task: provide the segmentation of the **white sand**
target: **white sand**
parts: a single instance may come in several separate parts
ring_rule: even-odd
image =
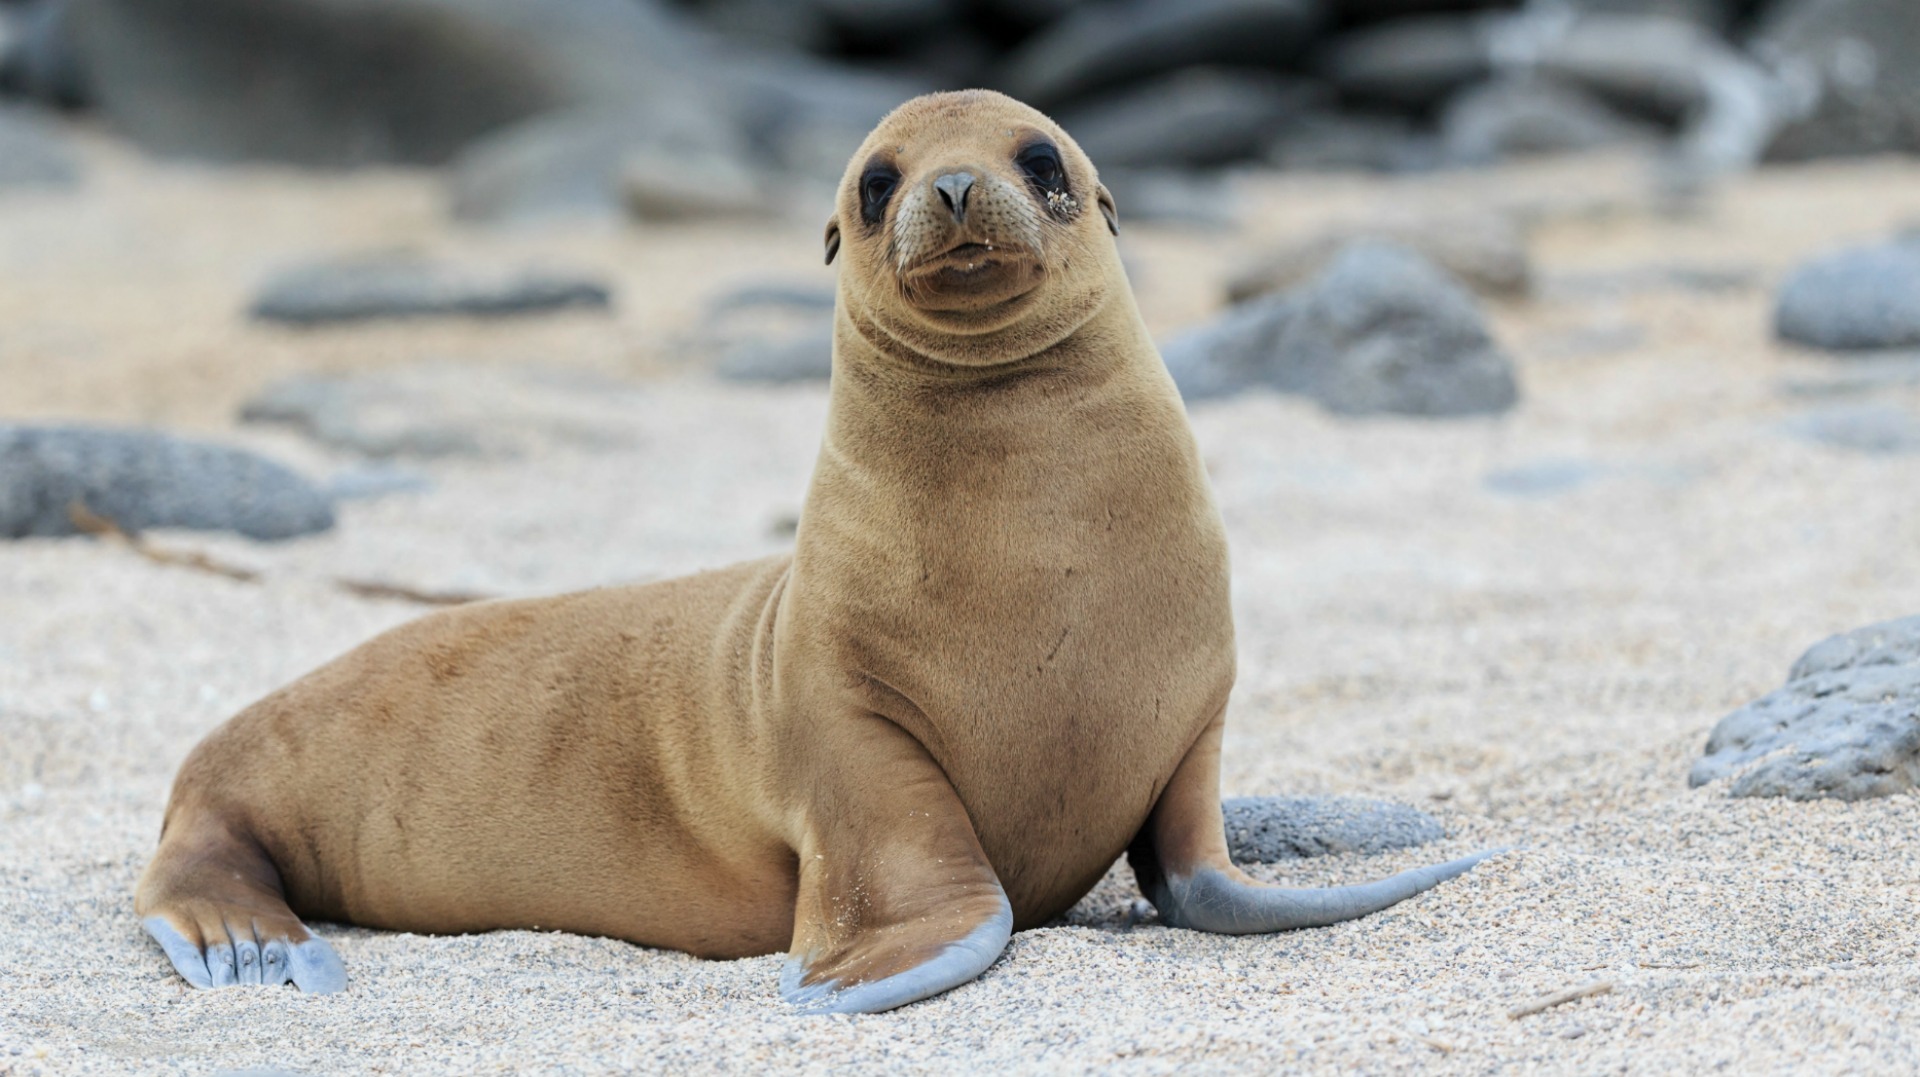
[[[1440,815],[1452,835],[1427,849],[1266,871],[1301,884],[1356,880],[1495,844],[1522,847],[1433,892],[1361,922],[1274,937],[1232,939],[1123,923],[1133,885],[1120,868],[1060,926],[1024,933],[978,982],[889,1016],[796,1019],[776,999],[776,957],[718,964],[611,941],[521,932],[442,939],[327,927],[353,978],[345,995],[187,990],[133,921],[130,889],[152,846],[172,769],[197,738],[249,700],[419,609],[340,593],[333,574],[521,594],[671,574],[779,549],[778,520],[798,507],[823,411],[822,391],[722,389],[670,368],[700,298],[741,279],[819,280],[816,229],[670,229],[636,235],[482,236],[446,230],[421,177],[334,180],[156,170],[102,151],[84,194],[0,200],[0,415],[156,421],[268,449],[319,475],[351,463],[283,434],[231,427],[232,406],[272,376],[433,358],[571,365],[633,384],[612,420],[604,390],[552,388],[620,437],[539,445],[521,460],[424,464],[434,490],[347,506],[335,533],[275,547],[185,534],[160,539],[264,568],[259,585],[158,566],[83,539],[0,546],[0,1073],[188,1073],[273,1066],[295,1072],[1193,1070],[1910,1073],[1920,1068],[1920,812],[1910,796],[1855,805],[1734,800],[1685,786],[1686,770],[1718,716],[1778,684],[1798,651],[1829,633],[1920,611],[1920,456],[1877,457],[1810,445],[1783,434],[1782,379],[1822,376],[1838,363],[1788,354],[1767,340],[1767,290],[1538,301],[1495,311],[1500,336],[1522,361],[1527,401],[1505,422],[1334,421],[1298,401],[1253,396],[1194,416],[1233,539],[1243,675],[1229,721],[1228,793],[1341,793],[1396,798]],[[1308,229],[1328,214],[1490,196],[1591,210],[1542,225],[1535,248],[1549,274],[1681,263],[1743,265],[1771,282],[1801,255],[1920,216],[1920,166],[1870,163],[1768,174],[1684,220],[1650,215],[1621,170],[1561,167],[1416,185],[1287,179],[1254,192],[1249,235],[1126,233],[1147,317],[1161,331],[1206,314],[1224,272],[1261,237]],[[235,314],[263,270],[317,250],[394,246],[600,266],[623,288],[617,317],[287,334],[247,327]],[[1487,472],[1570,458],[1601,465],[1603,477],[1553,497],[1504,496],[1483,485]],[[1606,354],[1546,360],[1570,332],[1642,329],[1643,341]],[[1543,994],[1601,979],[1614,990],[1516,1021],[1507,1012]],[[1870,400],[1920,410],[1920,390],[1893,390]]]

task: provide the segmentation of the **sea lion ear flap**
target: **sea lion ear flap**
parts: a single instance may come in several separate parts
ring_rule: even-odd
[[[1100,183],[1097,187],[1096,201],[1100,212],[1106,223],[1111,234],[1117,236],[1119,231],[1117,208],[1113,197],[1108,189]]]
[[[837,215],[829,220],[825,233],[825,264],[830,265],[834,262],[841,245],[841,230]]]

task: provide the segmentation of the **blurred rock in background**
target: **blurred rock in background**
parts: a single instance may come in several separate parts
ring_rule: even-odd
[[[1235,167],[1408,170],[1484,165],[1528,155],[1642,146],[1678,177],[1696,181],[1770,160],[1920,150],[1920,5],[1907,0],[671,0],[0,0],[0,92],[64,109],[91,109],[109,126],[159,155],[337,168],[392,163],[449,167],[451,212],[474,222],[791,215],[824,203],[852,148],[887,109],[919,91],[981,85],[1005,90],[1056,115],[1105,169],[1158,175],[1161,190],[1196,172]]]

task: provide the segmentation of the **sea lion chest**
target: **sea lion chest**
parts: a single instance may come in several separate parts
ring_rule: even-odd
[[[1146,394],[1117,400],[1070,396],[1011,402],[1018,422],[946,423],[928,445],[906,432],[883,453],[829,438],[805,512],[787,609],[790,641],[810,652],[808,667],[833,669],[851,706],[886,716],[923,743],[955,787],[1022,924],[1048,920],[1085,893],[1131,839],[1199,730],[1222,706],[1234,675],[1225,539],[1180,407]]]

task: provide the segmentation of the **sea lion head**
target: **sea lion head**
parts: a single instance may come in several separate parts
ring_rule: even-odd
[[[908,101],[883,119],[852,158],[838,191],[836,212],[826,225],[826,260],[842,257],[841,296],[854,315],[920,355],[955,365],[986,366],[1018,361],[1057,343],[1085,323],[1113,292],[1119,272],[1112,236],[1118,232],[1115,204],[1085,154],[1061,128],[1032,108],[995,91],[973,90],[926,95]]]

